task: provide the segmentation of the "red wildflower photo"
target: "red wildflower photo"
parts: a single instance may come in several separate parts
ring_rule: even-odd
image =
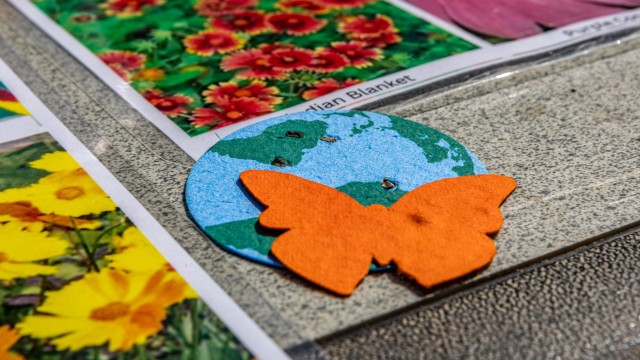
[[[271,105],[275,105],[282,102],[282,97],[274,96],[280,93],[279,89],[273,86],[269,86],[263,81],[259,80],[255,80],[245,86],[242,86],[235,82],[225,82],[218,85],[211,85],[202,94],[204,98],[205,102],[217,104],[224,100],[227,100],[235,98],[251,98],[256,99]]]
[[[75,37],[96,53],[123,79],[150,102],[167,115],[166,121],[171,121],[190,136],[197,136],[229,124],[300,105],[307,99],[333,91],[356,82],[372,80],[449,56],[476,49],[475,45],[389,2],[382,0],[149,0],[92,0],[96,4],[119,4],[121,10],[142,11],[141,17],[105,16],[103,8],[78,7],[84,0],[73,1],[31,0]]]
[[[240,51],[227,56],[222,59],[220,67],[223,71],[242,70],[235,75],[238,79],[256,79],[260,80],[269,79],[282,79],[287,76],[288,70],[286,69],[273,67],[268,60],[269,56],[258,49],[251,50]]]
[[[153,89],[154,90],[149,90],[143,93],[143,96],[153,105],[164,114],[170,117],[175,117],[187,112],[187,106],[193,102],[193,99],[187,96],[178,94],[174,95],[165,95],[162,91]]]
[[[242,32],[251,35],[262,33],[269,30],[270,28],[266,20],[266,16],[260,11],[235,11],[217,15],[211,19],[211,27],[215,29],[221,29],[233,32]]]
[[[210,30],[204,30],[196,34],[188,36],[183,40],[187,52],[203,56],[210,56],[216,53],[227,53],[243,47],[245,40],[231,32],[222,30],[208,29]]]
[[[268,21],[275,31],[282,32],[290,35],[299,36],[310,34],[318,31],[327,24],[326,20],[318,19],[310,15],[295,13],[276,13],[268,17]]]

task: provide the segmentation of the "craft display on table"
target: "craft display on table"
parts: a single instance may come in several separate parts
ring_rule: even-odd
[[[350,295],[372,267],[395,265],[400,272],[416,280],[420,285],[429,288],[474,272],[488,265],[495,254],[495,247],[489,235],[497,233],[503,224],[499,206],[517,186],[510,177],[489,174],[476,157],[457,141],[438,131],[420,124],[399,118],[370,112],[350,111],[322,111],[287,115],[250,126],[232,134],[212,147],[194,166],[187,182],[185,196],[190,213],[198,226],[220,246],[238,255],[270,265],[283,266],[315,284],[340,295]]]

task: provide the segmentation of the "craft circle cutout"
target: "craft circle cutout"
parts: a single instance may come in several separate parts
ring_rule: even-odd
[[[357,111],[317,111],[285,115],[251,125],[229,135],[209,149],[193,167],[186,184],[185,198],[189,213],[198,226],[218,245],[234,254],[272,266],[283,266],[270,252],[272,244],[281,231],[264,228],[258,222],[258,217],[265,208],[246,188],[240,178],[242,173],[248,170],[269,170],[295,176],[336,189],[365,206],[378,204],[389,207],[404,195],[421,186],[438,180],[462,176],[486,174],[486,169],[469,150],[452,138],[434,129],[412,121],[377,113]],[[292,208],[299,207],[319,208],[328,205],[319,202],[317,194],[312,191],[302,194],[290,192],[284,177],[282,181],[268,184],[272,192],[285,201],[290,201]]]

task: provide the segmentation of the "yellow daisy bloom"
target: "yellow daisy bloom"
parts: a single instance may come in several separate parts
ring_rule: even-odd
[[[52,214],[75,217],[93,214],[98,214],[108,211],[113,211],[118,207],[108,196],[82,168],[70,171],[63,171],[52,174],[42,178],[34,185],[18,190],[23,190],[22,197],[45,214]]]
[[[64,255],[69,244],[65,241],[57,238],[48,237],[49,233],[45,231],[40,231],[43,227],[29,227],[19,222],[11,222],[4,224],[0,224],[0,280],[5,280],[28,277],[38,275],[50,275],[54,274],[59,270],[54,266],[35,264],[34,262],[59,256]]]
[[[12,346],[19,340],[20,336],[16,330],[12,329],[8,326],[2,326],[0,329],[0,360],[21,360],[25,358],[21,355],[9,352]]]
[[[37,310],[41,314],[31,315],[17,326],[23,335],[50,340],[59,350],[66,349],[76,351],[89,346],[97,346],[107,343],[110,351],[130,350],[135,344],[142,344],[151,336],[163,329],[162,321],[166,318],[166,308],[185,299],[186,283],[167,276],[167,271],[131,273],[113,269],[106,269],[98,273],[90,273],[58,291],[49,292],[46,300]]]
[[[44,170],[52,173],[56,172],[67,171],[71,171],[75,170],[80,169],[80,165],[72,158],[70,154],[65,151],[57,151],[45,154],[39,159],[28,164],[30,167],[36,169]]]
[[[168,276],[175,276],[179,281],[184,281],[180,275],[172,267],[163,255],[158,251],[138,228],[132,226],[126,229],[121,236],[113,239],[117,251],[115,254],[104,257],[110,261],[109,266],[113,268],[134,272],[151,271],[156,271],[162,269],[166,270]],[[197,294],[189,285],[186,298],[198,298]]]

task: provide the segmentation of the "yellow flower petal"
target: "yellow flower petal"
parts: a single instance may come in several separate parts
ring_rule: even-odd
[[[52,214],[75,217],[92,214],[100,214],[107,211],[113,211],[118,207],[108,196],[82,168],[77,170],[57,172],[42,178],[34,185],[19,190],[23,190],[20,195],[23,201],[27,201],[40,210],[43,214]],[[2,198],[0,194],[0,202]]]
[[[49,232],[30,231],[30,228],[24,226],[24,224],[19,222],[10,222],[5,224],[0,224],[0,263],[8,261],[15,262],[28,262],[41,260],[59,256],[64,254],[69,244],[64,240],[48,236]],[[41,230],[42,228],[35,227],[36,230]]]
[[[58,269],[54,266],[42,265],[26,263],[14,263],[0,262],[0,280],[8,280],[12,279],[29,277],[39,275],[52,275],[58,272]]]
[[[39,159],[30,163],[29,164],[31,168],[43,170],[53,173],[63,171],[71,171],[75,170],[80,169],[80,165],[72,158],[70,154],[65,151],[57,151],[45,154]]]
[[[109,266],[113,268],[134,272],[155,271],[163,269],[167,269],[167,276],[173,277],[177,281],[184,282],[184,279],[171,266],[166,259],[153,245],[144,235],[140,230],[132,226],[125,230],[121,237],[114,238],[114,244],[119,252],[113,255],[106,256],[105,258],[110,261]],[[189,285],[185,297],[188,298],[197,298],[198,295]]]
[[[154,271],[162,269],[171,269],[169,264],[162,254],[160,254],[157,250],[144,235],[140,230],[135,227],[130,227],[123,232],[122,237],[114,238],[114,243],[119,253],[105,257],[110,261],[110,267],[129,271]]]
[[[21,222],[14,221],[4,224],[0,224],[0,279],[6,280],[10,279],[21,278],[38,275],[49,275],[54,274],[59,270],[54,266],[37,264],[33,264],[33,262],[56,257],[64,255],[69,244],[61,239],[50,237],[48,232],[42,230],[42,226],[36,226],[30,227]]]
[[[49,339],[59,349],[77,350],[90,346],[98,346],[107,343],[110,351],[129,350],[135,343],[144,343],[148,338],[161,330],[167,307],[184,300],[188,287],[184,281],[177,280],[164,271],[137,273],[127,273],[120,270],[106,269],[98,273],[89,273],[83,278],[73,282],[58,291],[48,292],[46,301],[36,310],[40,313],[48,313],[49,315],[38,314],[27,317],[18,327],[23,334],[38,338]]]

